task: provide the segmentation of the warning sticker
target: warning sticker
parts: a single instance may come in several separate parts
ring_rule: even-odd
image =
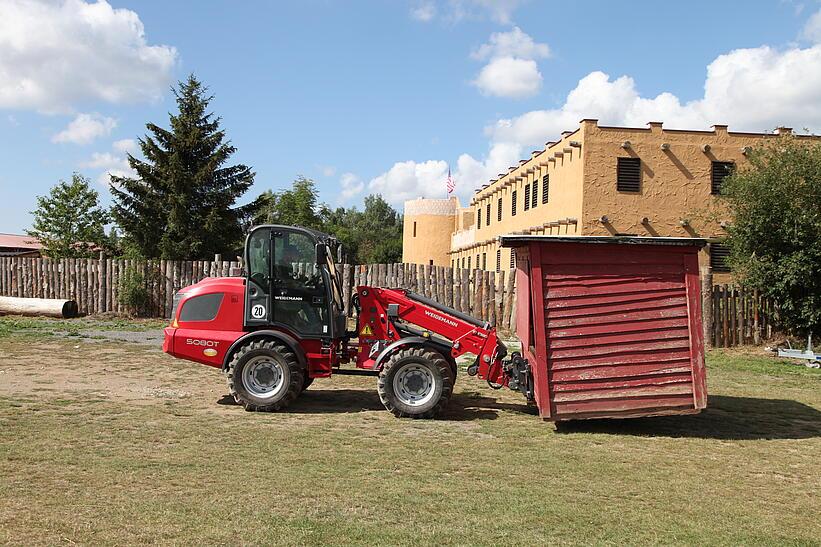
[[[372,336],[373,332],[370,325],[366,324],[362,329],[359,334],[361,335],[359,336]]]

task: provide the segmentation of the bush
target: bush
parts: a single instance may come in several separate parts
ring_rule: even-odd
[[[733,215],[732,225],[728,229],[732,268],[737,277],[748,287],[755,288],[776,302],[781,326],[794,334],[805,335],[810,332],[821,335],[821,145],[793,137],[775,139],[770,145],[751,151],[749,167],[736,173],[724,181],[721,192]]]
[[[119,282],[118,297],[119,303],[127,309],[131,315],[144,315],[151,301],[150,295],[146,287],[146,279],[143,273],[133,268],[128,268],[120,278]]]

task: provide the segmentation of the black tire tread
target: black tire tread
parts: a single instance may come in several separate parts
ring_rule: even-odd
[[[266,412],[272,412],[282,410],[295,400],[303,390],[304,380],[304,371],[300,365],[295,353],[283,343],[272,339],[257,339],[249,342],[241,347],[234,353],[225,370],[229,390],[235,401],[247,411]],[[244,399],[236,389],[233,372],[242,357],[251,351],[263,349],[278,353],[287,362],[289,369],[289,386],[285,396],[275,403],[268,405],[261,405]]]
[[[455,379],[451,365],[439,352],[423,347],[415,347],[411,346],[394,352],[385,363],[377,381],[377,390],[381,401],[386,408],[397,417],[408,417],[416,419],[430,419],[435,417],[446,408],[453,391]],[[388,392],[387,379],[392,368],[396,366],[400,359],[412,356],[431,361],[439,371],[443,379],[442,393],[439,400],[435,406],[423,413],[413,414],[407,413],[394,405]]]

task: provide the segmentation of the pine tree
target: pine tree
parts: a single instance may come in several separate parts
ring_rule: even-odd
[[[170,129],[164,129],[152,123],[145,124],[149,132],[139,142],[145,162],[128,155],[128,163],[137,174],[135,178],[111,176],[111,190],[114,200],[112,215],[123,231],[126,245],[137,249],[143,256],[170,259],[186,259],[207,258],[216,253],[227,253],[241,246],[243,223],[260,204],[259,200],[238,208],[234,203],[253,185],[254,173],[245,165],[225,165],[236,150],[220,128],[221,119],[206,110],[213,97],[207,94],[207,88],[191,74],[185,82],[180,82],[174,92],[179,111],[176,115],[170,115]]]
[[[97,192],[91,188],[88,180],[75,172],[70,183],[61,181],[51,189],[49,195],[37,197],[38,208],[32,212],[34,216],[33,229],[26,231],[30,236],[35,237],[43,244],[49,257],[54,258],[81,258],[94,256],[98,250],[106,246],[107,240],[103,226],[109,221],[106,212],[100,206]]]

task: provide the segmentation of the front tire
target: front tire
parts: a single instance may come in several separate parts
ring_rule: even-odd
[[[282,343],[272,340],[255,340],[241,347],[233,356],[226,370],[229,390],[237,403],[241,405],[248,411],[276,411],[284,409],[301,393],[304,383],[304,372],[297,359],[295,353]]]
[[[388,359],[378,377],[377,388],[380,399],[384,406],[397,417],[432,418],[439,414],[447,405],[452,394],[455,377],[449,364],[440,353],[426,348],[412,347],[398,350]]]

